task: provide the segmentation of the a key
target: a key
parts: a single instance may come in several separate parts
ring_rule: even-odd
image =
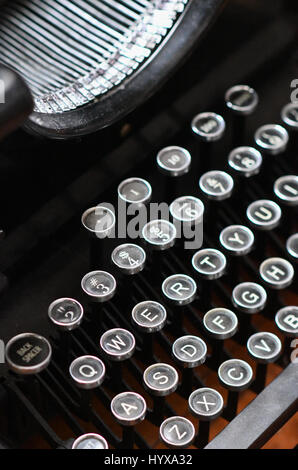
[[[258,332],[249,337],[247,344],[247,349],[252,358],[257,362],[257,365],[255,375],[255,380],[252,388],[256,393],[260,393],[264,389],[266,384],[267,368],[267,364],[271,363],[276,361],[280,355],[282,350],[282,346],[280,341],[278,337],[272,333],[266,332]]]
[[[282,216],[282,212],[280,206],[273,201],[263,199],[265,200],[258,200],[251,203],[247,208],[246,212],[246,216],[250,224],[254,229],[258,231],[257,238],[257,251],[259,256],[263,256],[267,249],[267,243],[266,245],[267,237],[263,232],[272,230],[279,226]]]
[[[256,132],[255,135],[255,141],[259,148],[265,153],[272,155],[278,155],[282,153],[286,150],[289,140],[289,136],[287,130],[283,127],[279,125],[275,124],[262,125]]]
[[[142,235],[144,240],[151,249],[161,251],[166,250],[174,246],[176,237],[176,229],[174,225],[170,222],[166,220],[162,219],[155,219],[157,220],[152,220],[145,225],[142,230]]]
[[[145,360],[151,362],[154,355],[154,347],[153,343],[155,334],[159,331],[162,330],[166,323],[167,319],[167,312],[164,306],[156,301],[146,300],[135,305],[132,311],[132,321],[135,326],[142,334],[142,353]]]
[[[77,300],[70,298],[60,298],[51,303],[48,309],[48,316],[50,321],[59,332],[59,353],[62,361],[66,364],[68,364],[71,347],[71,336],[70,332],[79,327],[83,319],[84,313],[83,307]]]
[[[161,423],[159,434],[160,434],[160,438],[168,447],[173,448],[186,448],[190,446],[193,442],[195,437],[195,429],[191,421],[186,418],[182,416],[173,416],[168,418]]]
[[[247,227],[243,225],[231,225],[224,228],[220,233],[219,240],[221,245],[227,253],[234,257],[238,257],[244,256],[248,254],[253,250],[254,246],[255,238],[253,232]],[[239,277],[239,272],[241,265],[241,259],[237,260],[235,258],[230,264],[228,270],[228,274],[229,278],[232,282]]]
[[[48,315],[50,320],[55,326],[57,328],[63,331],[71,331],[79,327],[83,319],[84,313],[83,307],[77,300],[70,298],[59,298],[51,303],[48,309]]]
[[[193,369],[204,363],[206,361],[207,351],[207,346],[205,342],[197,336],[187,335],[179,338],[175,340],[172,346],[172,355],[175,361],[182,366],[182,381],[180,389],[182,396],[187,397],[192,392],[194,379],[194,373]]]
[[[204,173],[199,180],[199,187],[202,194],[205,199],[204,203],[206,207],[206,224],[214,227],[214,231],[220,218],[220,209],[223,210],[226,199],[227,200],[231,197],[234,189],[234,180],[229,174],[223,171],[215,170]]]
[[[274,193],[283,204],[290,206],[298,206],[298,175],[286,175],[277,179],[274,184]]]
[[[226,106],[234,113],[238,115],[245,116],[252,114],[256,109],[258,105],[259,101],[258,95],[255,89],[247,85],[235,85],[227,90],[225,94],[225,98]]]
[[[191,156],[189,152],[185,149],[181,147],[177,146],[170,146],[164,148],[158,152],[157,157],[157,164],[160,171],[170,177],[175,178],[183,175],[189,172],[190,167],[191,163]]]
[[[95,302],[102,303],[112,299],[115,294],[116,288],[116,282],[114,277],[110,273],[103,271],[94,271],[86,274],[83,278],[81,282],[81,286],[86,295]]]
[[[201,200],[192,196],[183,196],[174,200],[171,204],[169,209],[177,232],[177,238],[180,243],[180,248],[183,241],[185,249],[186,248],[191,245],[191,247],[200,248],[203,241],[203,223],[204,205]]]
[[[69,373],[74,383],[81,391],[81,398],[80,402],[81,412],[85,420],[89,420],[91,409],[91,398],[90,391],[100,386],[104,380],[106,371],[104,363],[97,357],[89,355],[77,357],[69,366]]]
[[[103,352],[108,359],[113,362],[111,370],[111,374],[112,384],[116,390],[120,390],[122,386],[122,363],[132,357],[134,353],[136,345],[135,338],[133,334],[129,331],[121,328],[115,328],[105,332],[100,339],[100,346]]]
[[[52,347],[48,340],[44,337],[34,333],[22,333],[10,339],[6,345],[5,352],[5,357],[8,368],[20,377],[22,379],[18,381],[24,386],[24,392],[33,402],[36,406],[41,407],[44,405],[44,392],[41,378],[39,379],[38,375],[42,373],[46,374],[46,370],[50,363],[52,358]]]
[[[198,275],[203,279],[213,280],[221,278],[225,274],[227,261],[225,255],[221,251],[211,248],[206,248],[196,252],[192,258],[192,265]]]
[[[213,112],[204,112],[196,115],[191,122],[191,128],[193,134],[199,142],[197,153],[197,159],[199,163],[199,168],[197,165],[195,173],[202,173],[211,165],[214,157],[214,144],[224,136],[226,125],[222,116]]]
[[[131,296],[133,296],[136,288],[136,278],[139,273],[142,272],[145,267],[147,257],[145,252],[142,247],[138,245],[130,243],[126,243],[118,246],[114,249],[112,253],[111,258],[113,264],[122,275],[120,282],[120,295],[126,296],[127,291],[130,290],[131,292]],[[126,304],[130,304],[131,299],[130,297],[126,299]]]
[[[267,294],[265,289],[260,285],[256,283],[250,282],[245,282],[239,284],[235,286],[232,292],[232,304],[236,307],[239,312],[242,312],[242,316],[239,323],[239,341],[243,344],[246,340],[248,334],[252,332],[251,321],[251,315],[261,312],[265,308],[267,301]]]
[[[146,254],[144,250],[139,246],[135,244],[130,243],[126,243],[118,246],[113,250],[111,257],[113,263],[123,274],[128,275],[134,275],[140,272],[144,269],[146,261]]]
[[[281,113],[281,117],[283,122],[288,128],[290,130],[295,132],[298,131],[298,104],[296,103],[289,103],[283,107]]]
[[[102,436],[98,434],[93,433],[89,433],[78,437],[73,443],[72,445],[72,449],[77,450],[105,450],[109,448],[108,444],[105,438]]]
[[[192,392],[188,399],[188,405],[191,412],[198,420],[198,427],[195,442],[196,447],[203,448],[209,443],[210,422],[214,420],[220,416],[223,410],[224,403],[222,395],[215,389],[205,387],[196,390]]]
[[[222,247],[231,255],[236,256],[243,256],[251,252],[253,248],[254,244],[254,235],[252,231],[248,227],[241,225],[231,225],[224,228],[220,233],[219,239]]]
[[[253,176],[259,174],[262,166],[263,159],[261,153],[256,149],[252,147],[245,146],[235,148],[231,151],[228,157],[228,163],[230,167],[234,170],[235,174],[248,178]]]
[[[122,426],[122,439],[120,445],[122,449],[134,449],[134,426],[144,420],[147,412],[147,405],[145,399],[139,394],[135,392],[122,392],[114,397],[111,403],[111,411],[116,420]]]
[[[220,140],[223,136],[225,131],[226,125],[224,120],[222,116],[213,112],[204,112],[196,115],[193,119],[191,123],[191,127],[192,131],[197,138],[203,142],[214,142]]]
[[[155,424],[159,424],[163,419],[165,412],[165,397],[175,392],[178,386],[179,380],[178,374],[175,368],[168,364],[164,363],[155,363],[146,368],[143,374],[143,381],[145,389],[153,396],[153,407],[151,419]]]
[[[168,277],[163,281],[162,286],[162,292],[168,303],[172,305],[171,309],[174,315],[171,319],[172,326],[178,335],[183,325],[183,318],[185,310],[185,306],[191,303],[195,300],[197,291],[197,286],[195,281],[190,276],[183,274],[175,274]]]
[[[191,164],[191,156],[189,152],[185,149],[181,147],[177,146],[170,146],[162,149],[158,152],[157,157],[157,165],[160,172],[163,173],[165,181],[164,182],[164,189],[163,200],[168,202],[172,200],[178,192],[180,180],[182,176],[189,172]]]
[[[93,271],[86,274],[82,279],[81,283],[81,287],[83,291],[86,295],[89,300],[91,311],[92,319],[99,329],[99,331],[102,330],[103,312],[103,304],[111,300],[114,296],[116,292],[117,284],[115,279],[113,275],[105,271]]]
[[[224,340],[230,338],[234,336],[238,330],[238,319],[234,312],[226,308],[218,307],[210,310],[204,315],[203,319],[203,323],[204,327],[210,336],[213,340],[211,340],[212,348],[212,355],[210,360],[217,368],[225,359]]]
[[[229,422],[235,417],[237,413],[239,392],[247,389],[250,385],[253,380],[253,373],[252,369],[249,364],[245,361],[238,359],[231,359],[221,364],[218,370],[218,376],[220,381],[223,386],[229,390],[228,395],[227,404],[226,408],[224,412],[224,416]]]
[[[200,298],[204,308],[210,308],[212,300],[211,291],[212,281],[221,278],[226,272],[227,261],[225,255],[221,251],[214,249],[210,248],[206,248],[198,251],[193,255],[192,260],[192,265],[197,275],[200,277],[201,291],[205,294]]]
[[[256,91],[251,87],[247,85],[235,85],[227,90],[225,94],[225,102],[227,107],[233,115],[233,141],[236,145],[244,140],[245,140],[246,134],[247,116],[252,114],[256,109],[258,105],[259,101],[258,95]]]
[[[293,351],[292,344],[294,340],[295,343],[298,335],[298,306],[287,306],[278,310],[275,316],[275,322],[279,330],[281,331],[285,338],[283,347],[285,360],[286,364],[290,361],[290,357]],[[294,346],[296,348],[296,342]]]
[[[94,356],[89,355],[85,355],[77,358],[72,362],[69,368],[69,372],[72,379],[78,388],[85,390],[90,390],[99,387],[102,383],[104,379],[105,375],[105,366],[103,362],[98,358]]]
[[[259,230],[272,230],[279,225],[281,218],[282,213],[279,205],[272,201],[264,199],[252,202],[248,207],[246,213],[248,219],[251,225],[255,228]]]
[[[122,181],[118,187],[118,197],[127,204],[131,204],[137,206],[146,205],[151,199],[152,194],[152,190],[151,186],[149,182],[141,178],[136,177],[132,177]]]
[[[165,297],[176,305],[183,306],[192,303],[196,296],[197,288],[195,281],[190,276],[183,274],[174,274],[174,275],[167,277],[164,281],[162,285],[162,291]]]
[[[7,344],[5,350],[6,361],[10,369],[17,374],[22,375],[34,375],[40,373],[48,367],[52,357],[52,347],[47,339],[39,335],[32,333],[22,333],[10,339]]]
[[[227,199],[231,197],[234,186],[234,182],[232,177],[228,173],[221,171],[217,170],[213,170],[205,173],[200,177],[199,184],[200,189],[206,198],[215,201],[222,201]]]
[[[142,236],[144,241],[146,245],[151,251],[151,255],[152,269],[155,271],[158,278],[161,276],[163,267],[163,257],[161,257],[159,252],[163,251],[168,250],[173,247],[176,241],[177,233],[175,226],[167,220],[163,219],[155,219],[145,224],[142,230]]]
[[[262,278],[263,282],[267,285],[272,289],[280,290],[288,287],[292,283],[294,276],[294,271],[293,267],[290,262],[282,258],[277,257],[273,257],[267,259],[262,262],[259,268],[260,277]]]
[[[88,209],[83,213],[81,220],[82,225],[89,235],[90,253],[90,268],[93,269],[99,266],[104,266],[107,262],[106,258],[107,246],[107,239],[114,232],[116,220],[114,212],[109,208],[103,205],[99,205]]]
[[[287,240],[286,245],[287,252],[290,256],[293,261],[298,262],[298,233],[294,233],[296,234],[292,234]]]

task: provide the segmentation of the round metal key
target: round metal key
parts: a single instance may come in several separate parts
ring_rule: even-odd
[[[177,222],[189,225],[197,225],[203,221],[204,205],[201,200],[192,196],[183,196],[174,200],[171,204],[169,209],[175,223]]]
[[[265,152],[272,155],[277,155],[285,151],[289,140],[289,136],[287,130],[283,127],[279,125],[275,124],[270,124],[259,127],[255,134],[255,140],[258,146]]]
[[[235,307],[239,310],[245,313],[252,314],[258,313],[263,310],[266,304],[267,300],[267,294],[264,288],[260,285],[256,283],[250,282],[239,283],[233,290],[232,295],[232,302]]]
[[[49,365],[52,355],[52,349],[48,340],[42,336],[32,333],[23,333],[11,338],[8,342],[5,349],[6,361],[10,369],[16,373],[22,375],[31,375],[36,374],[44,370]]]
[[[286,243],[286,248],[289,255],[296,261],[298,261],[298,233],[295,233],[289,237]]]
[[[70,331],[78,327],[82,323],[84,313],[82,305],[78,301],[74,299],[68,298],[60,298],[51,303],[48,310],[48,316],[50,320],[58,329],[66,331]]]
[[[125,274],[132,275],[142,271],[144,269],[146,260],[146,254],[144,250],[139,246],[131,243],[127,243],[118,246],[113,250],[111,258],[113,263]]]
[[[81,286],[83,290],[92,300],[100,303],[105,302],[111,299],[115,295],[116,289],[116,281],[114,277],[110,273],[103,271],[93,271],[86,274],[83,278],[81,282]]]
[[[142,236],[145,241],[152,249],[162,251],[171,248],[175,243],[177,232],[175,226],[170,222],[166,220],[162,219],[157,219],[149,222],[143,227],[142,232]]]
[[[296,103],[289,103],[283,107],[282,110],[281,115],[283,122],[287,125],[290,130],[297,131],[298,129],[298,104]]]
[[[150,201],[152,194],[152,189],[150,184],[145,180],[137,177],[133,177],[122,181],[118,187],[118,196],[125,202],[129,204],[141,205],[146,204]]]
[[[112,232],[115,226],[116,218],[115,220],[115,215],[112,210],[102,205],[98,205],[85,211],[82,216],[81,222],[85,229],[89,231],[93,235],[98,238],[105,238],[109,236]]]
[[[111,411],[117,422],[124,426],[133,426],[144,420],[146,415],[147,409],[146,401],[140,394],[133,392],[122,392],[114,397],[111,403]]]
[[[105,366],[103,362],[98,358],[94,356],[89,355],[85,355],[77,358],[72,362],[69,368],[69,372],[71,377],[75,383],[77,387],[88,390],[89,389],[93,389],[99,387],[102,383],[104,379],[105,375]]]
[[[136,344],[135,339],[132,333],[127,330],[120,328],[115,328],[105,332],[100,339],[100,345],[102,349],[109,359],[115,361],[123,361],[130,358],[134,354]]]
[[[210,310],[205,314],[203,318],[203,322],[204,326],[210,335],[215,338],[223,340],[230,338],[237,332],[238,328],[238,319],[234,312],[225,308],[215,308]]]
[[[189,152],[185,149],[181,147],[175,146],[170,146],[160,150],[157,156],[157,164],[160,171],[172,177],[177,177],[182,175],[188,172],[190,168],[191,162],[191,156]]]
[[[169,300],[173,302],[178,305],[186,305],[190,303],[195,299],[197,288],[195,281],[189,276],[182,274],[176,274],[170,276],[163,281],[162,286],[162,291],[165,297]]]
[[[277,179],[274,184],[274,192],[279,199],[285,204],[291,206],[298,206],[298,175],[286,175]]]
[[[133,308],[132,313],[132,319],[137,328],[146,333],[151,333],[159,331],[165,326],[167,318],[167,314],[166,310],[163,305],[155,301],[148,300],[139,303]]]
[[[163,442],[169,447],[176,448],[185,448],[192,444],[195,437],[195,429],[192,423],[187,418],[180,416],[173,416],[163,421],[160,427],[160,437]]]
[[[212,142],[221,139],[225,131],[226,126],[223,117],[215,113],[211,112],[205,112],[199,114],[194,117],[191,123],[191,127],[192,131],[196,137],[203,141],[208,142]]]
[[[251,225],[260,230],[271,230],[278,226],[280,222],[282,214],[281,210],[278,204],[270,200],[259,200],[255,201],[248,206],[246,213],[248,219]]]
[[[93,433],[89,433],[81,436],[75,440],[72,446],[72,449],[87,450],[105,450],[109,448],[107,441],[100,435],[98,434]]]
[[[226,106],[230,109],[236,114],[241,115],[248,115],[253,113],[257,107],[259,100],[257,92],[251,87],[247,85],[237,85],[228,89],[225,95]]]
[[[179,378],[176,369],[168,364],[164,363],[157,363],[151,365],[144,371],[143,378],[145,388],[152,394],[156,396],[165,396],[169,395],[174,392],[178,386],[178,382]]]
[[[223,410],[224,403],[222,395],[216,390],[211,388],[204,387],[193,391],[189,397],[188,402],[189,408],[192,414],[198,418],[202,421],[210,421],[215,419],[220,416]]]
[[[262,262],[259,268],[260,275],[264,282],[270,286],[271,288],[279,290],[288,287],[292,283],[294,276],[294,270],[292,265],[286,260],[282,258],[275,257],[269,258]]]
[[[207,279],[212,280],[220,278],[225,272],[227,263],[226,258],[224,254],[218,250],[209,248],[208,248],[197,251],[192,258],[192,266],[201,277]]]
[[[241,391],[247,389],[251,383],[253,379],[253,373],[252,369],[248,363],[242,360],[238,359],[230,359],[221,364],[218,370],[218,375],[219,379],[223,386],[232,391]]]
[[[263,162],[262,155],[256,148],[245,146],[235,148],[231,151],[228,157],[228,163],[231,168],[239,174],[245,177],[250,177],[259,173]]]
[[[260,332],[250,336],[247,342],[247,348],[250,355],[256,360],[261,363],[270,363],[276,361],[280,355],[282,350],[282,346],[280,341],[278,337],[272,333],[266,332]]]
[[[222,171],[216,170],[212,170],[202,175],[199,181],[199,185],[200,189],[207,198],[213,200],[221,201],[226,199],[230,197],[232,193],[234,186],[234,182],[232,177],[227,173]]]
[[[298,337],[298,306],[287,306],[278,310],[275,316],[275,320],[276,324],[280,331],[284,333],[285,336],[290,337]]]
[[[242,256],[247,254],[253,249],[254,243],[254,235],[252,231],[248,227],[241,225],[233,225],[225,227],[221,232],[219,238],[221,244],[227,252],[228,252],[232,255],[238,256]]]
[[[205,342],[199,337],[190,335],[186,335],[176,339],[172,346],[172,354],[175,360],[181,364],[185,367],[190,368],[196,367],[205,362],[207,353],[207,347]]]

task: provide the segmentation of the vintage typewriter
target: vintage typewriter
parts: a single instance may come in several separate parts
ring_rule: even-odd
[[[0,439],[2,449],[256,449],[292,449],[297,446],[298,358],[298,218],[298,60],[297,39],[298,9],[295,1],[216,0],[11,0],[0,2],[0,161],[1,195],[0,288],[1,292]]]

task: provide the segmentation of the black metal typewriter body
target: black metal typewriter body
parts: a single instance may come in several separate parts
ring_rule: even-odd
[[[0,364],[0,435],[2,448],[72,448],[84,434],[96,434],[90,445],[120,449],[164,449],[168,447],[202,449],[294,448],[297,444],[297,413],[298,391],[297,337],[298,307],[297,251],[289,249],[289,239],[298,232],[297,204],[298,134],[282,120],[281,112],[297,88],[298,72],[297,29],[298,11],[293,2],[231,1],[225,6],[183,64],[151,98],[114,124],[91,134],[67,140],[50,140],[18,129],[0,142],[0,222],[5,235],[0,242],[0,269],[1,275],[0,338],[5,345],[17,335],[30,332],[48,339],[52,349],[51,359],[45,368],[37,374],[23,375],[7,361]],[[203,218],[203,245],[197,249],[185,249],[181,240],[164,250],[156,250],[142,239],[92,237],[82,224],[82,214],[90,208],[109,203],[117,208],[119,185],[129,178],[141,178],[152,187],[151,202],[170,204],[179,197],[189,196],[200,199],[205,207]],[[49,305],[61,298],[75,299],[84,309],[83,319],[78,327],[68,331],[59,330],[48,318]],[[258,93],[259,101],[254,112],[246,117],[235,114],[225,103],[225,92],[238,84],[251,86]],[[189,152],[191,163],[189,171],[175,177],[168,176],[158,168],[157,157],[161,150],[174,145]],[[101,303],[82,289],[81,281],[88,272],[109,272],[117,283],[113,297]],[[141,246],[147,256],[141,271],[127,275],[110,258],[117,246],[130,243]],[[95,387],[84,387],[69,371],[70,364],[83,356],[95,356],[106,366]],[[165,308],[167,317],[158,331],[145,331],[131,316],[136,305],[150,300]],[[212,112],[224,118],[225,128],[221,138],[214,142],[203,142],[196,137],[193,118],[202,112]],[[276,124],[287,130],[289,138],[286,149],[273,155],[256,143],[256,131],[266,124]],[[216,249],[225,256],[226,267],[222,276],[209,279],[195,267],[194,253],[204,249]],[[263,162],[256,173],[246,177],[228,162],[232,150],[244,146],[260,150]],[[212,199],[203,187],[202,176],[211,170],[224,172],[233,178],[233,190],[225,200]],[[184,275],[195,282],[197,290],[185,305],[165,296],[164,281],[175,275]],[[103,335],[114,328],[129,331],[135,343],[122,362],[105,349]],[[270,200],[281,209],[277,223],[266,229],[248,217],[247,209],[254,201]],[[206,313],[216,309],[233,312],[239,323],[233,334],[222,337],[207,328]],[[235,288],[244,283],[255,283],[267,292],[267,302],[255,312],[235,300]],[[206,350],[195,365],[174,355],[173,344],[185,336],[197,337]],[[261,359],[248,348],[247,340],[258,333],[267,333],[281,349],[272,360]],[[251,247],[243,253],[224,243],[223,230],[231,226],[245,226],[254,237]],[[179,375],[172,388],[160,393],[150,383],[149,367],[163,364]],[[134,421],[121,415],[115,397],[124,392],[137,392],[140,406],[147,406]],[[290,282],[277,285],[259,270],[264,260],[282,259],[289,270]],[[225,383],[222,365],[236,359],[244,367],[240,374],[253,374],[244,385]],[[201,392],[201,410],[191,410],[190,394],[207,388],[218,392],[223,400],[217,415],[208,414],[216,397]],[[277,313],[288,306],[293,332],[283,331],[277,321]],[[289,199],[277,189],[276,180],[291,175]],[[16,352],[21,357],[38,352],[39,345],[31,346],[29,338]],[[212,174],[207,184],[216,191],[217,176]],[[129,261],[129,254],[123,249],[120,259]],[[157,368],[157,379],[168,372]],[[99,434],[103,438],[100,444],[95,442]]]

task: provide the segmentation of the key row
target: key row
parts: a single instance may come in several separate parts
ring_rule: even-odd
[[[23,375],[37,374],[48,367],[52,356],[52,347],[47,339],[39,335],[31,333],[25,333],[16,336],[9,341],[6,348],[6,357],[8,366],[16,373]],[[105,366],[101,359],[91,355],[84,355],[72,361],[69,369],[70,375],[79,388],[90,389],[98,387],[103,382],[106,372]],[[120,328],[114,328],[105,332],[100,339],[100,347],[102,352],[109,361],[124,361],[132,357],[134,353],[136,342],[133,334],[127,330]],[[197,367],[206,361],[207,353],[207,345],[200,337],[187,334],[176,339],[172,345],[172,356],[182,367],[191,368]],[[206,329],[212,337],[223,340],[232,337],[237,330],[238,324],[236,315],[230,310],[223,308],[215,308],[205,314],[203,322]],[[162,396],[175,391],[178,385],[178,375],[172,366],[165,365],[161,366],[153,365],[144,372],[144,382],[146,386],[154,394]],[[281,352],[281,343],[277,336],[271,333],[259,332],[250,336],[247,342],[248,353],[256,360],[265,363],[272,362],[277,359]],[[294,307],[285,307],[276,312],[276,322],[280,329],[291,336],[297,335],[298,323],[298,309]],[[169,378],[161,382],[161,389],[154,378],[163,375],[163,367],[169,371]],[[214,347],[219,347],[219,342]]]

